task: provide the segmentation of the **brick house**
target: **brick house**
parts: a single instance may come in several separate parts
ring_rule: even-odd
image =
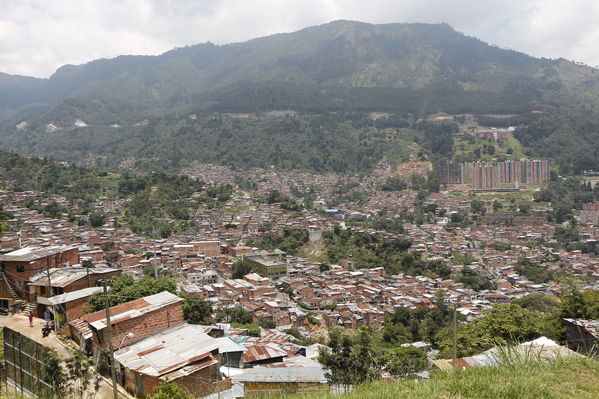
[[[65,316],[65,311],[55,304],[50,303],[49,298],[54,296],[77,291],[92,287],[98,287],[100,280],[113,278],[121,275],[122,271],[118,269],[110,268],[86,268],[78,266],[74,267],[53,268],[39,273],[30,277],[29,288],[29,297],[31,302],[37,305],[34,311],[34,315],[38,317],[42,317],[46,309],[53,311],[55,320],[61,321],[65,321],[61,316]],[[67,320],[73,320],[72,317]],[[47,309],[51,307],[54,309]]]
[[[160,293],[124,303],[110,308],[112,331],[112,343],[118,347],[121,343],[128,345],[183,322],[183,298],[165,291]],[[94,359],[94,364],[98,364],[100,354],[108,348],[108,341],[106,317],[106,311],[102,310],[85,316],[81,319],[69,323],[70,327],[70,334],[76,341],[81,343],[81,347],[91,351]],[[134,335],[127,339],[128,334]]]
[[[19,302],[30,300],[27,284],[32,276],[43,270],[60,267],[67,265],[74,265],[79,263],[79,253],[77,247],[59,246],[51,246],[47,247],[28,247],[0,255],[0,272],[1,276],[0,291],[0,307],[6,308]]]
[[[115,352],[115,359],[119,384],[132,394],[142,398],[153,393],[154,389],[164,380],[175,383],[195,397],[199,397],[231,388],[230,380],[224,380],[220,378],[219,341],[211,337],[204,332],[205,327],[180,323],[176,325],[146,337]]]

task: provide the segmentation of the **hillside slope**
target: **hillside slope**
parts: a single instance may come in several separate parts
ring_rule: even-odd
[[[175,49],[158,56],[123,56],[61,67],[48,80],[0,74],[0,146],[22,152],[53,155],[70,161],[106,157],[116,160],[150,158],[180,162],[200,160],[213,162],[213,157],[191,156],[187,153],[218,152],[223,149],[214,145],[224,142],[214,139],[220,132],[206,130],[204,125],[184,122],[197,113],[208,121],[213,112],[251,113],[287,109],[316,114],[385,111],[413,120],[436,112],[461,113],[524,113],[538,109],[552,110],[567,106],[599,104],[599,73],[595,69],[562,60],[537,59],[515,51],[501,49],[455,31],[447,24],[391,24],[377,25],[347,21],[336,21],[327,24],[228,45],[203,44]],[[248,153],[258,154],[265,140],[257,137],[255,127],[240,132]],[[138,143],[155,143],[158,148],[143,156]],[[361,144],[358,136],[346,137],[349,147],[356,148]],[[277,123],[260,129],[279,134]],[[285,168],[304,168],[299,162],[288,162]],[[312,148],[298,148],[297,153],[312,152]],[[171,140],[179,134],[186,140]],[[247,167],[252,162],[240,162]]]
[[[562,359],[552,362],[528,362],[512,365],[471,369],[458,372],[445,372],[434,375],[430,380],[410,381],[395,383],[378,382],[363,385],[351,393],[339,396],[327,395],[294,395],[288,397],[296,399],[326,398],[369,399],[393,399],[397,398],[410,399],[431,399],[435,398],[456,399],[534,399],[542,398],[551,399],[590,399],[599,397],[599,362],[592,359]]]

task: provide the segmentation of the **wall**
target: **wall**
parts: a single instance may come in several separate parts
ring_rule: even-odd
[[[151,312],[146,313],[138,317],[114,323],[112,328],[113,340],[113,344],[118,345],[128,333],[133,333],[134,337],[126,340],[125,344],[130,344],[141,340],[151,335],[183,322],[184,320],[182,302],[177,302]],[[107,340],[108,335],[106,327],[98,332],[92,329],[93,339],[94,346],[104,349],[108,348]]]

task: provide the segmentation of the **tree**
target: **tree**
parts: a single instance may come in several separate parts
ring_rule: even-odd
[[[358,336],[355,341],[350,337],[342,333],[340,329],[332,329],[329,334],[329,338],[328,347],[320,348],[318,359],[325,369],[325,375],[328,381],[332,384],[339,384],[345,386],[362,383],[376,378],[375,367],[376,363],[373,354],[371,343],[371,332],[368,328],[362,327]]]
[[[176,294],[177,290],[176,282],[172,279],[167,277],[160,278],[156,280],[148,276],[144,276],[137,281],[130,275],[124,275],[113,279],[110,283],[111,291],[110,289],[109,302],[110,306],[114,306],[125,302],[166,291]],[[98,311],[104,308],[104,296],[100,293],[96,293],[89,297],[89,307],[86,309],[90,312]]]
[[[497,212],[501,209],[502,209],[503,205],[499,201],[495,200],[494,199],[492,207],[494,212],[496,213]]]
[[[514,303],[498,304],[484,311],[482,317],[464,325],[460,325],[458,331],[458,356],[465,356],[478,353],[497,345],[513,344],[534,339],[542,335],[552,338],[558,338],[559,332],[552,329],[554,325],[546,323],[546,318],[542,314],[525,309]],[[440,347],[444,356],[450,356],[452,348],[451,329],[446,327],[440,334]]]
[[[46,351],[46,367],[42,369],[44,374],[42,377],[43,380],[52,386],[52,392],[59,398],[65,397],[69,390],[68,383],[69,385],[69,378],[62,365],[61,359],[57,353],[57,352],[52,349],[44,347],[43,351]]]
[[[555,299],[551,297],[544,295],[536,293],[532,293],[521,298],[516,299],[511,302],[518,304],[523,308],[532,311],[544,313],[549,313],[558,312],[560,309],[560,303]]]
[[[215,319],[220,322],[223,321],[227,323],[246,324],[251,324],[253,321],[253,317],[252,313],[244,309],[241,305],[238,305],[234,307],[222,308],[218,308],[215,315]]]
[[[599,319],[599,291],[581,291],[576,287],[570,287],[565,291],[565,295],[562,296],[562,317],[571,318],[594,319]]]
[[[252,273],[253,269],[253,262],[247,259],[243,259],[235,263],[232,268],[233,270],[232,278],[235,279],[239,279],[243,278],[246,274]]]
[[[393,375],[402,377],[411,374],[424,370],[428,366],[428,361],[425,349],[408,346],[404,347],[395,348],[386,353],[377,360],[384,365],[384,369]]]
[[[399,177],[397,176],[390,176],[392,177],[388,177],[384,184],[381,186],[381,190],[384,191],[401,191],[406,189],[407,187],[407,183]]]
[[[213,320],[211,319],[212,313],[212,307],[209,302],[195,296],[187,294],[180,295],[184,298],[183,309],[184,317],[187,322],[191,324],[208,324]]]
[[[180,386],[175,383],[170,383],[165,381],[158,386],[154,389],[154,393],[147,398],[150,399],[192,399],[193,397],[183,390]]]
[[[95,228],[101,227],[105,222],[106,221],[106,217],[105,213],[98,211],[94,211],[89,217],[90,225]]]
[[[471,210],[472,212],[477,214],[484,215],[486,212],[486,208],[483,201],[477,200],[473,200],[471,203]]]
[[[68,373],[68,390],[75,398],[83,398],[85,392],[90,385],[93,373],[91,360],[82,352],[78,350],[74,355],[65,361],[66,368]]]

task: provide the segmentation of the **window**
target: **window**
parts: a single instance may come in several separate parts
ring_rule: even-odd
[[[20,273],[26,272],[25,271],[25,266],[23,265],[17,265],[16,267],[16,271]]]

